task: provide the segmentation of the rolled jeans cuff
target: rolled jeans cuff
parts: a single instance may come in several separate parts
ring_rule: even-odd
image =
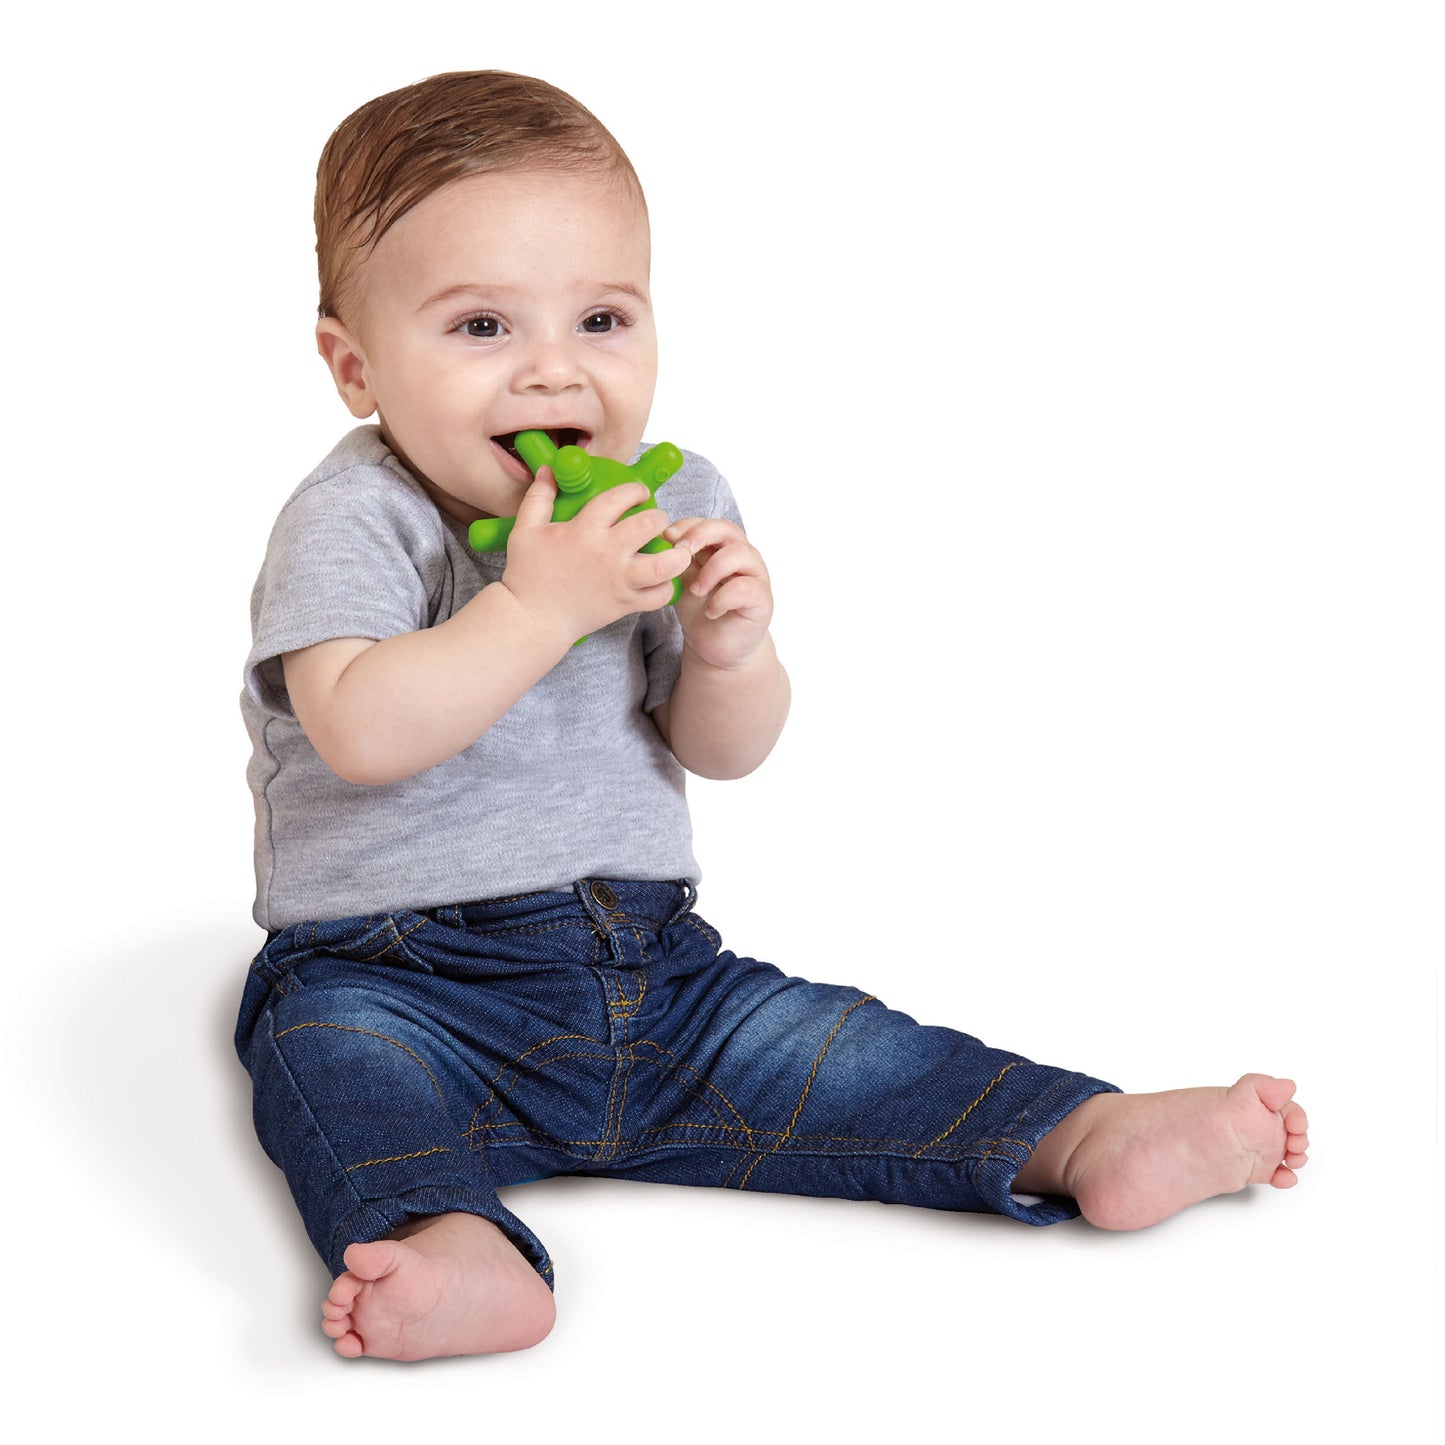
[[[370,1243],[388,1236],[409,1219],[448,1213],[466,1213],[488,1220],[499,1228],[551,1288],[555,1288],[552,1263],[540,1240],[517,1216],[503,1206],[495,1195],[465,1189],[430,1186],[407,1191],[391,1200],[366,1200],[336,1225],[326,1262],[334,1278],[345,1271],[344,1252],[351,1243]]]
[[[999,1140],[975,1166],[973,1185],[987,1208],[1033,1226],[1047,1226],[1080,1216],[1080,1210],[1073,1200],[1062,1196],[1047,1196],[1032,1204],[1022,1202],[1012,1194],[1014,1181],[1043,1138],[1087,1099],[1101,1093],[1122,1092],[1115,1086],[1082,1074],[1067,1074],[1015,1117],[1008,1131],[1009,1137]]]

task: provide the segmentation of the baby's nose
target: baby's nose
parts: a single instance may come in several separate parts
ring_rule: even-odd
[[[516,389],[535,392],[556,392],[579,386],[585,382],[585,373],[574,344],[566,338],[547,336],[532,339],[517,358],[518,365],[514,381]]]

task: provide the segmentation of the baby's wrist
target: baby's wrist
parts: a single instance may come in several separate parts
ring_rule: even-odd
[[[497,594],[500,604],[520,632],[519,641],[523,647],[534,647],[539,651],[558,661],[587,629],[565,615],[565,611],[556,605],[556,599],[547,595],[533,596],[509,583],[505,576],[485,590]]]
[[[777,664],[776,650],[769,631],[765,629],[751,648],[739,653],[731,650],[726,654],[718,655],[705,645],[699,646],[684,634],[683,656],[685,665],[690,665],[697,670],[722,676],[745,677],[768,670]]]

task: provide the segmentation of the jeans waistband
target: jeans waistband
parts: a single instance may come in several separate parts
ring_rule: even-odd
[[[483,930],[503,924],[516,924],[519,919],[558,921],[567,918],[587,920],[605,932],[623,924],[639,924],[658,931],[690,911],[697,897],[696,890],[689,880],[657,881],[583,878],[566,890],[542,891],[511,897],[476,901],[419,910],[426,916],[451,927]]]

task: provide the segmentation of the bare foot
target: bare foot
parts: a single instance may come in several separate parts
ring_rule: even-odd
[[[1015,1192],[1072,1196],[1089,1222],[1106,1229],[1127,1230],[1148,1226],[1209,1197],[1262,1182],[1284,1189],[1297,1184],[1296,1170],[1306,1164],[1308,1143],[1306,1113],[1293,1099],[1294,1081],[1250,1073],[1228,1088],[1197,1088],[1150,1094],[1095,1094],[1044,1137],[1013,1185]]]
[[[387,1240],[352,1244],[345,1252],[346,1272],[336,1279],[323,1306],[323,1330],[343,1357],[370,1356],[408,1361],[439,1356],[513,1351],[539,1343],[551,1329],[556,1312],[550,1288],[495,1224],[474,1214],[450,1213],[411,1220]]]

